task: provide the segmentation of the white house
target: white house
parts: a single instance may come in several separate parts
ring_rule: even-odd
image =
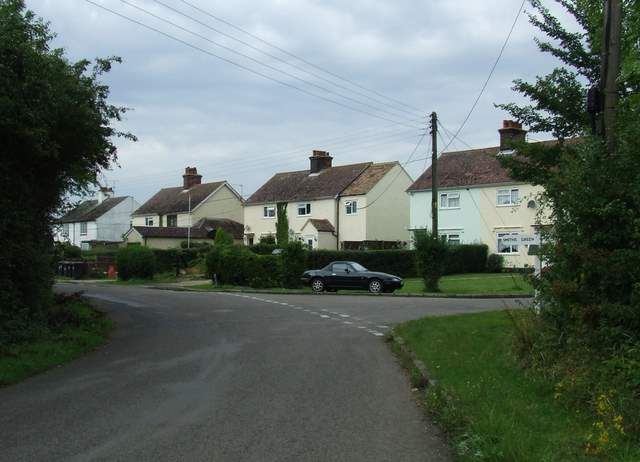
[[[412,179],[398,162],[375,163],[371,162],[337,166],[332,165],[332,158],[328,152],[315,150],[310,158],[310,170],[278,173],[271,178],[246,201],[244,209],[245,241],[248,245],[259,241],[263,236],[275,234],[278,205],[286,208],[290,236],[303,242],[315,249],[361,248],[388,247],[395,245],[406,245],[409,239],[409,201],[405,191]]]
[[[504,121],[500,132],[500,146],[447,153],[442,154],[438,161],[438,234],[453,243],[483,243],[489,246],[489,253],[497,253],[505,256],[505,266],[520,267],[535,265],[535,257],[528,255],[528,246],[514,244],[512,238],[523,235],[531,236],[537,234],[536,216],[538,211],[537,195],[543,190],[539,187],[516,181],[510,177],[509,172],[501,166],[497,156],[515,154],[510,145],[515,141],[524,141],[526,133],[518,122]],[[431,166],[407,189],[410,199],[410,229],[415,230],[432,228],[431,204],[432,172]]]
[[[87,250],[93,242],[99,241],[103,243],[122,242],[124,234],[129,230],[131,223],[131,213],[140,205],[130,196],[113,197],[113,189],[101,187],[95,199],[84,201],[57,220],[54,229],[54,240],[60,242],[68,242]]]
[[[202,183],[202,177],[195,167],[187,167],[183,176],[183,186],[163,188],[132,213],[132,227],[125,237],[127,243],[137,243],[151,247],[162,248],[179,247],[183,241],[211,242],[217,229],[222,228],[235,238],[242,241],[243,199],[227,181],[221,181]]]

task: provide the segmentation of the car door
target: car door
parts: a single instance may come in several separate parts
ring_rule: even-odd
[[[329,286],[333,288],[347,288],[349,285],[349,281],[348,276],[350,271],[349,266],[345,263],[334,263],[331,268],[331,272],[326,278]]]
[[[347,269],[345,279],[345,288],[356,289],[362,289],[367,287],[367,278],[366,274],[358,271],[351,265],[347,265]]]

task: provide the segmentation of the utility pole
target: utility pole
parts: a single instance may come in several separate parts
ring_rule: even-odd
[[[600,86],[603,97],[603,114],[601,135],[605,138],[607,146],[607,151],[610,155],[614,153],[615,149],[615,121],[617,101],[618,97],[617,92],[617,82],[620,66],[620,42],[622,15],[621,0],[605,0],[603,15],[603,40],[601,60]]]
[[[432,175],[432,186],[431,190],[432,194],[431,201],[432,229],[433,239],[439,239],[438,232],[438,196],[437,173],[437,113],[432,111],[430,124],[432,141],[432,161],[431,165]]]

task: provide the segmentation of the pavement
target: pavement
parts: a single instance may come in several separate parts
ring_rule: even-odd
[[[411,389],[408,379],[382,338],[395,323],[424,316],[481,311],[520,305],[520,300],[441,299],[178,292],[128,286],[58,284],[57,291],[74,292],[81,289],[117,323],[109,343],[75,361],[0,390],[0,461],[441,461],[451,460],[444,438],[416,404],[418,397]]]

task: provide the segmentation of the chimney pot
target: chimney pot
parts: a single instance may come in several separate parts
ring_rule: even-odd
[[[325,169],[332,167],[332,161],[333,157],[327,151],[317,150],[312,150],[312,156],[310,156],[310,174],[318,173]]]
[[[526,130],[522,129],[522,124],[519,122],[511,120],[503,120],[502,128],[498,130],[500,135],[500,151],[505,151],[513,149],[515,144],[525,142],[526,138]]]
[[[183,176],[183,189],[189,189],[194,186],[201,184],[202,175],[199,175],[196,167],[186,167],[185,172]]]

